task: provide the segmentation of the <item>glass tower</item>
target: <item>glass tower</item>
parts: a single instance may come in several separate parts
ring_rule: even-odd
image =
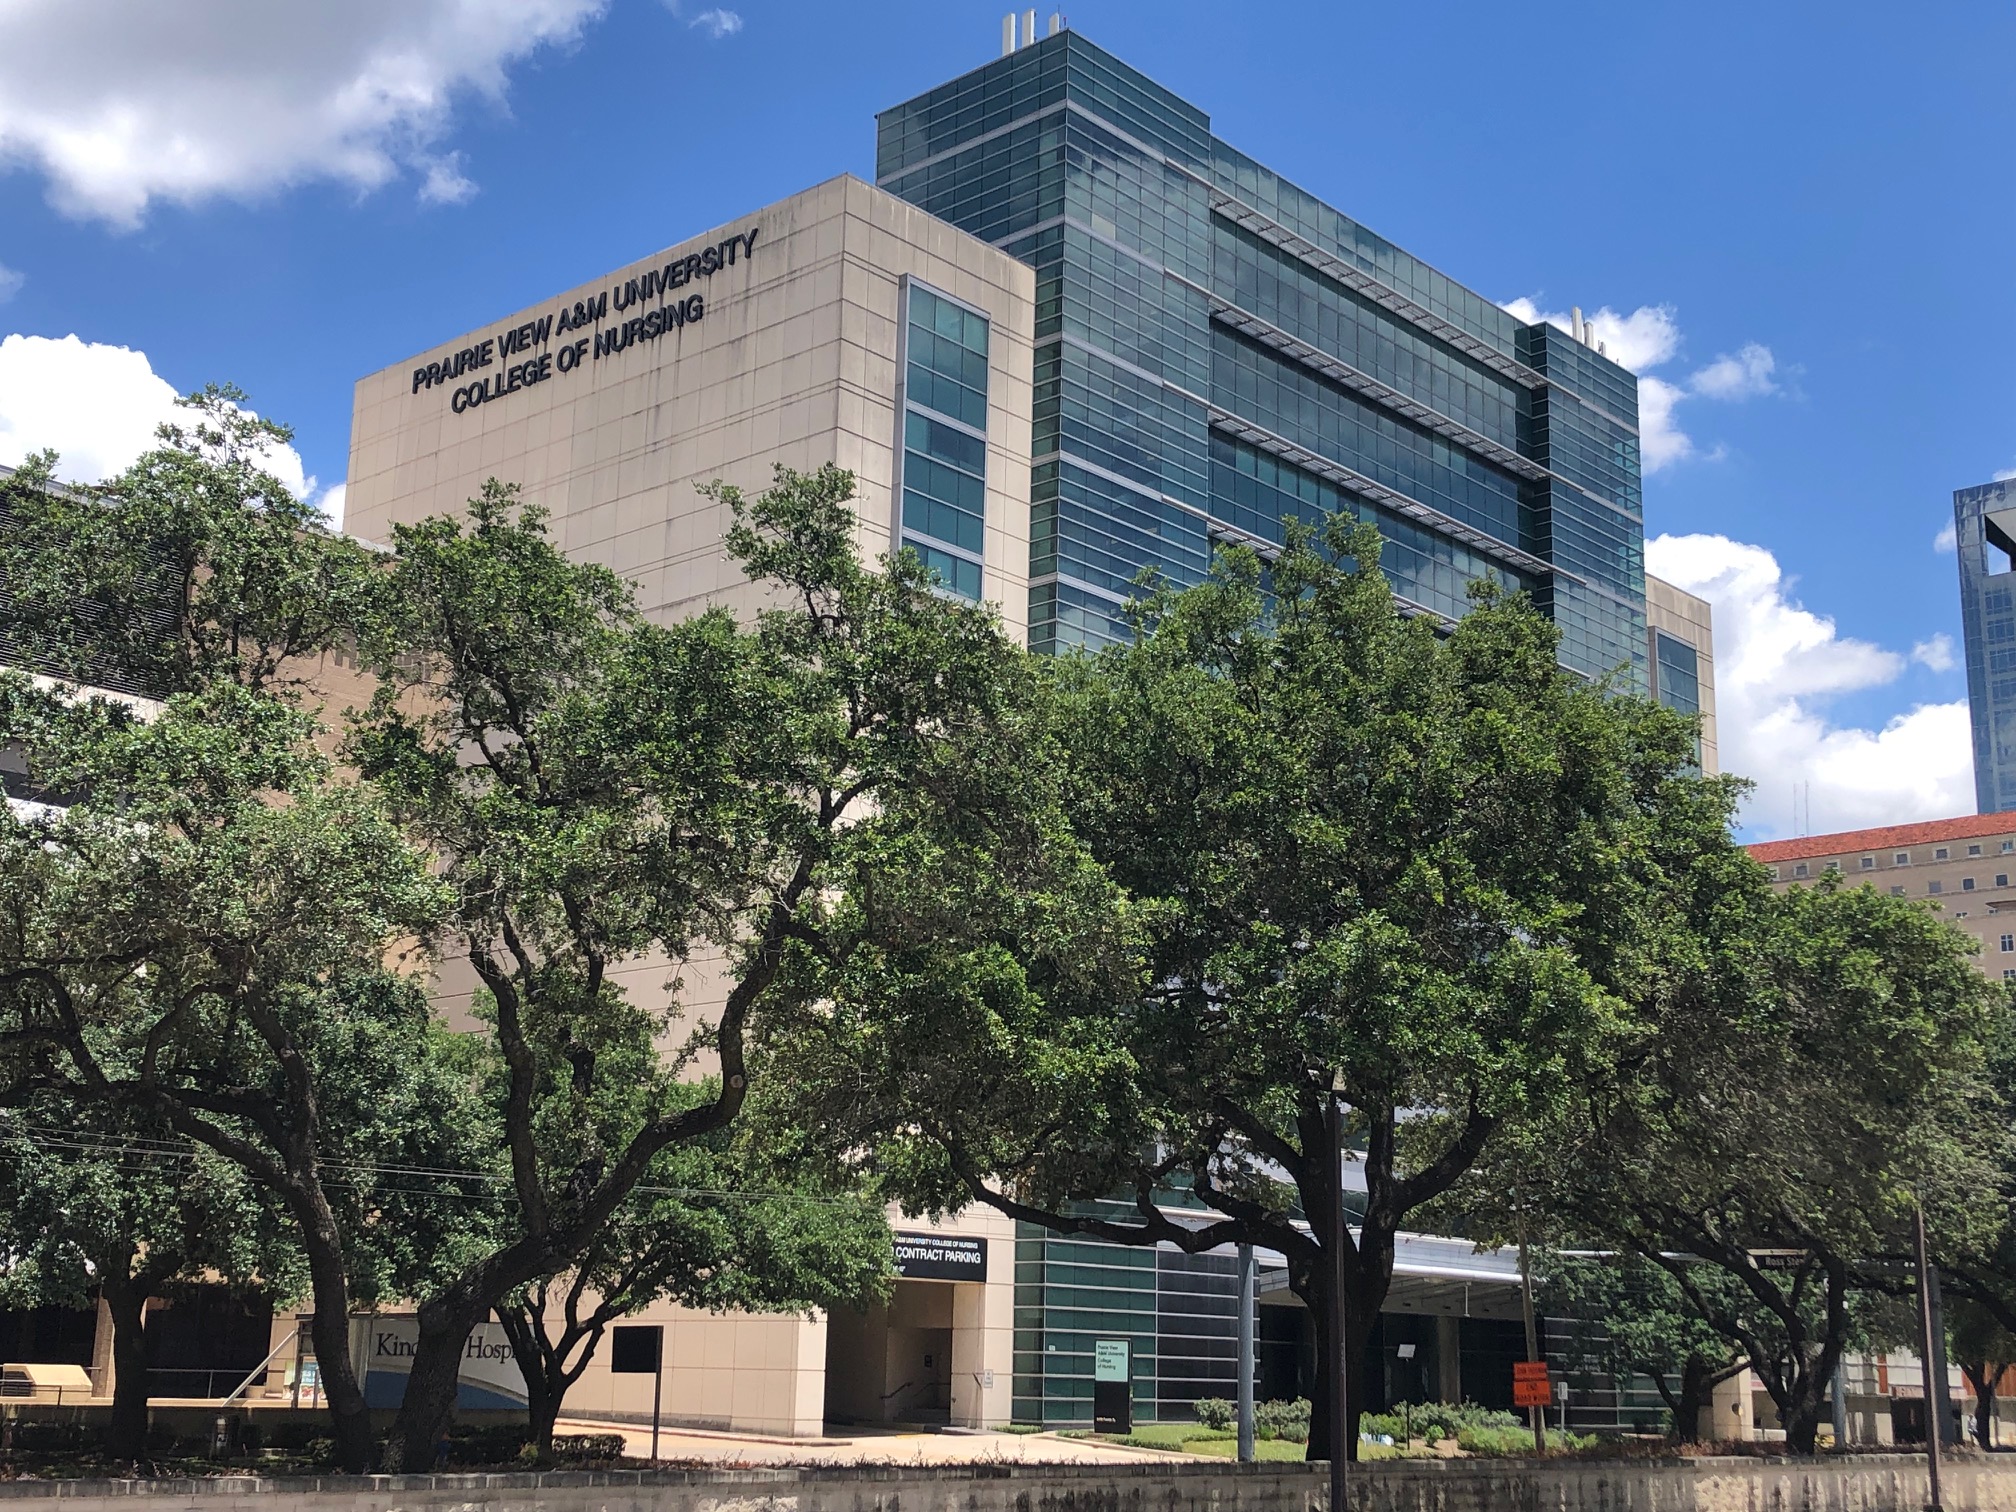
[[[1464,584],[1488,575],[1529,593],[1562,629],[1564,664],[1593,677],[1619,671],[1631,691],[1649,691],[1636,379],[1592,347],[1549,325],[1528,326],[1217,139],[1206,114],[1070,31],[1058,31],[878,117],[878,184],[1031,263],[1038,271],[1030,638],[1039,650],[1098,644],[1125,634],[1120,609],[1144,568],[1180,585],[1201,577],[1215,542],[1279,543],[1284,516],[1312,519],[1345,508],[1382,529],[1387,573],[1410,610],[1450,622],[1465,611]]]
[[[1487,576],[1528,592],[1561,629],[1564,664],[1651,693],[1635,378],[1592,347],[1549,325],[1527,325],[1217,139],[1206,114],[1075,34],[1060,30],[878,117],[877,184],[1034,265],[1037,275],[1029,640],[1040,651],[1101,644],[1127,634],[1121,608],[1145,568],[1181,586],[1202,576],[1215,543],[1240,541],[1266,553],[1283,539],[1283,520],[1349,511],[1381,528],[1385,569],[1408,610],[1451,623],[1467,609],[1466,583]],[[1138,1417],[1187,1417],[1197,1397],[1234,1395],[1235,1280],[1228,1258],[1137,1250],[1024,1229],[1017,1244],[1014,1416],[1021,1421],[1088,1421],[1096,1342],[1129,1340]],[[904,533],[960,592],[939,508],[910,498],[923,458],[952,454],[912,443],[904,460]],[[1267,1389],[1288,1395],[1310,1345],[1291,1332],[1262,1346]],[[1499,1348],[1502,1320],[1464,1318],[1458,1354]],[[1670,702],[1689,699],[1688,671],[1676,640],[1657,684]],[[1503,1386],[1478,1358],[1462,1389],[1482,1400]],[[907,330],[952,330],[922,316],[913,291]],[[1268,1327],[1294,1321],[1291,1310],[1260,1308]],[[931,423],[958,415],[933,402]]]
[[[2012,554],[2016,554],[2016,497],[2010,482],[1999,481],[1954,492],[1956,540],[1978,812],[1986,814],[2016,809],[2016,602],[2016,571],[2012,571]]]

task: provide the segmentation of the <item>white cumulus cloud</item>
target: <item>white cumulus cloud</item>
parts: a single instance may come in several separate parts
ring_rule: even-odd
[[[58,475],[67,480],[93,484],[115,475],[156,444],[155,430],[163,422],[188,418],[176,407],[177,389],[154,372],[145,353],[125,347],[84,342],[74,335],[58,339],[16,334],[0,339],[0,465],[15,466],[31,454],[54,448],[60,455]],[[293,447],[283,445],[266,458],[266,468],[300,498],[313,497],[317,485]],[[336,518],[340,519],[341,498],[336,501]]]
[[[1746,343],[1735,355],[1723,354],[1691,376],[1688,384],[1694,393],[1710,398],[1726,400],[1740,400],[1774,393],[1778,386],[1774,376],[1776,365],[1773,353],[1761,343]]]
[[[1812,832],[1820,833],[1970,813],[1974,803],[1969,716],[1966,701],[1912,704],[1872,729],[1837,723],[1827,705],[1835,696],[1891,685],[1913,659],[1937,671],[1954,665],[1951,638],[1938,634],[1916,645],[1909,656],[1840,633],[1832,619],[1803,607],[1772,551],[1718,535],[1661,535],[1647,542],[1648,571],[1710,601],[1714,615],[1716,694],[1722,768],[1757,782],[1745,821],[1768,835],[1790,833],[1793,793],[1810,809]]]
[[[1933,549],[1939,553],[1955,553],[1957,549],[1957,528],[1954,521],[1948,520],[1933,537]]]
[[[1954,643],[1951,636],[1939,631],[1927,639],[1914,643],[1911,653],[1911,660],[1936,672],[1949,671],[1957,665]]]
[[[330,180],[368,192],[411,171],[425,199],[451,203],[470,192],[458,158],[439,150],[459,103],[473,97],[501,100],[510,66],[543,47],[569,44],[607,8],[607,0],[203,0],[201,4],[137,4],[130,0],[0,0],[0,164],[31,168],[47,177],[51,200],[65,213],[131,228],[156,201],[190,204],[219,196],[251,197],[309,181]]]
[[[1606,306],[1584,318],[1592,338],[1610,358],[1639,376],[1640,446],[1643,469],[1648,475],[1701,452],[1680,425],[1677,413],[1682,402],[1695,397],[1734,402],[1779,392],[1776,357],[1763,343],[1746,343],[1736,354],[1724,354],[1678,383],[1648,372],[1678,357],[1684,343],[1675,307],[1663,304],[1642,306],[1624,315]],[[1522,296],[1502,306],[1527,324],[1546,322],[1568,332],[1573,330],[1572,312],[1544,311],[1534,298]],[[1721,455],[1720,447],[1705,454],[1711,459]]]
[[[717,8],[701,12],[692,19],[690,26],[706,30],[715,41],[739,33],[743,27],[743,21],[739,13],[727,9]]]

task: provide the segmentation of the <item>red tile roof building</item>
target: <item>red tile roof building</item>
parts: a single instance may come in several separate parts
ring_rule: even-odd
[[[1753,844],[1747,848],[1782,887],[1815,881],[1835,869],[1847,882],[1880,887],[1895,896],[1924,899],[1982,945],[1977,964],[1992,978],[2016,981],[2016,825],[2016,812],[2007,811]]]

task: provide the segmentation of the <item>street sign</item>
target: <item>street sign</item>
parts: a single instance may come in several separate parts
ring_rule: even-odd
[[[1552,1404],[1553,1390],[1547,1363],[1543,1361],[1521,1361],[1513,1363],[1513,1403],[1519,1407],[1545,1407]]]
[[[1094,1352],[1095,1374],[1093,1400],[1094,1429],[1099,1432],[1126,1433],[1131,1431],[1131,1373],[1129,1367],[1129,1342],[1125,1340],[1096,1340]]]

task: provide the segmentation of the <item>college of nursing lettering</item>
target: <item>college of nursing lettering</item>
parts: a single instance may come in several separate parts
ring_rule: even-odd
[[[453,388],[449,409],[459,414],[646,341],[654,340],[704,318],[705,302],[699,291],[660,304],[607,326],[612,308],[620,315],[731,266],[753,253],[760,226],[696,253],[679,258],[595,294],[414,369],[411,393],[451,385],[470,374],[508,362],[502,369]],[[544,351],[551,337],[581,331],[591,332]]]

